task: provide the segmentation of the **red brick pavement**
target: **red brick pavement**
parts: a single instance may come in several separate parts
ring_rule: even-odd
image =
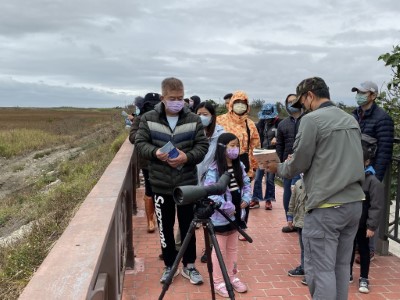
[[[311,299],[307,288],[300,283],[300,278],[289,277],[286,272],[299,264],[300,252],[297,233],[282,233],[281,229],[285,224],[284,212],[282,202],[283,189],[277,186],[276,191],[277,202],[273,202],[273,211],[265,211],[262,205],[260,209],[252,209],[250,213],[248,232],[255,242],[251,243],[246,242],[239,242],[239,257],[238,262],[239,276],[243,282],[247,283],[249,290],[243,294],[235,293],[236,299],[275,299],[300,300]],[[146,220],[143,209],[143,188],[137,190],[139,213],[133,219],[133,234],[135,254],[135,270],[127,270],[125,275],[123,295],[122,300],[139,299],[158,299],[161,292],[162,286],[159,281],[164,265],[157,257],[161,252],[157,233],[149,234],[146,230]],[[349,300],[400,299],[400,259],[394,256],[378,257],[371,263],[370,278],[370,294],[362,294],[358,292],[358,280],[359,270],[357,266],[354,272],[355,276],[354,283],[350,284]],[[198,259],[196,265],[206,282],[200,286],[195,286],[180,275],[176,277],[166,293],[164,299],[182,300],[195,299],[211,299],[208,272],[205,264],[201,263]],[[203,230],[196,230],[198,258],[200,257],[204,243]],[[224,299],[217,295],[216,299]]]

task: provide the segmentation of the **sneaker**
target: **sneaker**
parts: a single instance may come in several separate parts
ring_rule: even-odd
[[[185,266],[182,270],[181,275],[186,278],[189,279],[192,284],[197,285],[201,284],[203,283],[203,279],[201,275],[195,267],[190,268],[186,267]]]
[[[242,293],[247,292],[247,286],[243,283],[241,282],[239,278],[235,277],[231,282],[232,286],[238,293]]]
[[[287,233],[296,232],[296,231],[295,227],[285,226],[282,228],[282,232],[284,233]]]
[[[302,284],[306,286],[308,285],[306,279],[306,277],[303,277],[303,279],[301,281]]]
[[[203,248],[202,253],[201,259],[200,259],[202,263],[207,263],[207,255],[205,251],[205,248],[204,250]]]
[[[303,268],[300,266],[296,267],[295,269],[291,270],[288,271],[288,275],[292,277],[303,276],[305,275]]]
[[[364,278],[360,278],[359,281],[359,292],[362,293],[369,293],[369,283],[368,279]]]
[[[229,295],[227,291],[226,286],[224,282],[218,284],[214,284],[214,289],[216,293],[222,297],[227,298],[229,298]]]
[[[353,280],[353,275],[350,275],[349,283],[353,283],[354,279]]]
[[[167,278],[170,274],[172,270],[172,267],[165,267],[162,275],[160,279],[160,282],[164,284],[166,282]],[[177,276],[179,273],[179,268],[177,268],[176,272],[173,276],[172,280],[173,282],[173,278]]]
[[[251,200],[249,206],[250,209],[254,208],[258,208],[260,207],[259,202],[260,201],[255,200]]]
[[[374,251],[370,251],[370,261],[373,261],[375,259],[375,255]]]
[[[265,206],[265,210],[272,210],[272,205],[271,201],[266,201]]]

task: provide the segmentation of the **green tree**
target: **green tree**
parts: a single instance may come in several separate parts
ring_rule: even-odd
[[[400,45],[398,45],[393,47],[392,53],[386,53],[381,55],[378,59],[384,62],[386,66],[390,67],[392,72],[392,79],[386,83],[386,87],[381,92],[378,98],[378,102],[391,116],[395,124],[395,136],[398,137],[400,136],[399,120],[400,110],[400,52]]]
[[[392,53],[386,53],[381,55],[378,59],[384,62],[386,66],[390,67],[392,72],[392,79],[386,83],[386,87],[382,90],[379,96],[377,101],[388,113],[392,117],[394,124],[395,137],[399,138],[400,136],[399,120],[400,110],[399,104],[400,96],[400,45],[398,45],[393,47]],[[395,199],[397,190],[397,175],[399,171],[396,163],[392,164],[391,185],[390,191],[391,195],[391,199]],[[398,157],[400,154],[400,147],[399,143],[395,143],[393,149],[393,157]],[[393,230],[393,228],[389,228],[389,230]]]

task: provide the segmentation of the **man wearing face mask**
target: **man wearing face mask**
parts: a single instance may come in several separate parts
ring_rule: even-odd
[[[352,88],[352,92],[357,92],[355,97],[358,105],[358,108],[353,111],[353,114],[360,126],[361,132],[370,136],[377,140],[377,148],[375,157],[371,164],[376,172],[375,176],[382,182],[386,169],[390,162],[392,156],[394,133],[394,126],[392,118],[381,108],[375,103],[378,93],[378,87],[374,82],[366,81],[355,87]]]
[[[323,79],[318,77],[313,77],[303,80],[296,88],[296,100],[292,103],[293,107],[302,107],[310,112],[302,117],[293,147],[292,158],[281,163],[271,162],[267,164],[267,171],[276,173],[285,178],[291,178],[299,174],[304,173],[305,190],[308,197],[305,203],[305,213],[302,235],[304,247],[304,264],[306,279],[313,300],[347,300],[350,276],[349,268],[352,252],[353,243],[357,230],[362,210],[362,202],[365,198],[361,185],[365,178],[361,142],[361,131],[355,119],[350,115],[335,106],[330,100],[329,89]]]
[[[376,139],[376,149],[374,157],[371,160],[371,165],[376,172],[375,176],[382,182],[387,168],[390,162],[392,157],[394,133],[394,126],[392,118],[381,108],[375,103],[378,93],[378,87],[373,81],[366,81],[352,88],[352,92],[356,92],[355,100],[359,106],[352,112],[358,122],[362,133],[363,134]],[[376,235],[370,239],[370,259],[373,260],[375,256],[375,245],[378,235]],[[358,256],[355,261],[359,264],[360,258]]]
[[[196,185],[198,181],[196,165],[202,161],[208,149],[208,143],[200,117],[190,111],[184,104],[184,90],[183,83],[177,78],[166,78],[162,83],[162,90],[161,103],[157,104],[153,110],[146,113],[142,116],[135,140],[135,144],[141,156],[149,161],[149,177],[154,196],[155,210],[157,218],[163,257],[165,267],[160,282],[164,283],[170,273],[177,254],[174,236],[175,211],[176,209],[182,241],[184,240],[194,215],[193,204],[176,206],[172,194],[175,187],[187,185]],[[183,263],[182,276],[190,280],[191,284],[200,284],[204,282],[194,264],[196,259],[196,239],[193,235],[183,256],[182,263]],[[164,153],[159,149],[169,142],[174,145],[178,153],[176,157],[170,157],[168,153]]]
[[[279,158],[282,162],[286,160],[293,151],[293,145],[298,128],[300,119],[302,114],[302,110],[298,108],[292,107],[292,103],[296,100],[296,95],[290,93],[285,100],[285,106],[289,116],[282,121],[278,126],[277,131],[277,135],[276,150]],[[287,222],[292,217],[287,215],[289,207],[289,204],[292,192],[291,191],[291,187],[294,186],[297,180],[301,178],[299,175],[292,178],[283,178],[283,184],[284,190],[283,197],[283,201]],[[286,233],[296,231],[295,227],[286,226],[282,228],[282,232]],[[301,273],[298,275],[303,275],[300,268],[297,273]]]

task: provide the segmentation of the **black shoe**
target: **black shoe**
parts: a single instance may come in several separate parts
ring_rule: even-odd
[[[288,275],[292,277],[303,276],[305,275],[303,268],[300,266],[296,267],[295,269],[291,270],[288,271]]]
[[[202,263],[207,263],[207,254],[205,252],[205,250],[204,250],[200,260],[201,260]]]
[[[303,279],[301,281],[302,284],[307,286],[308,285],[306,279],[306,277],[303,277]]]
[[[354,281],[353,276],[354,275],[350,275],[350,278],[349,283],[353,283],[353,279]]]
[[[287,233],[296,232],[297,230],[296,231],[295,227],[284,226],[282,229],[283,234],[284,233]]]

